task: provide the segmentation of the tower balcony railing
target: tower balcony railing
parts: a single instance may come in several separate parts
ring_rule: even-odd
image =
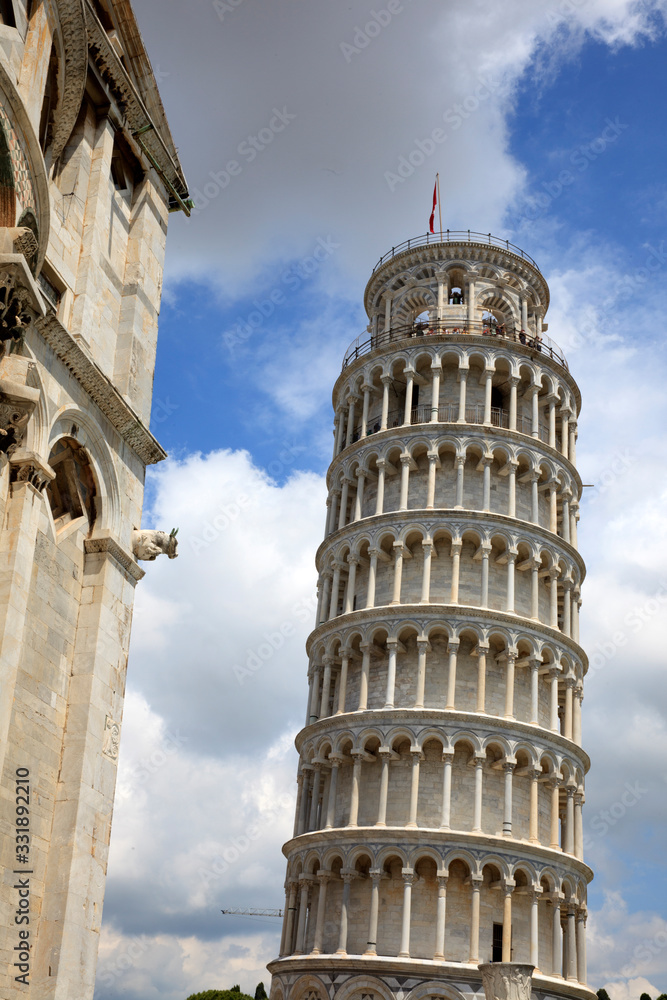
[[[534,335],[523,330],[510,330],[499,324],[462,321],[454,323],[443,320],[437,320],[426,322],[416,322],[392,327],[388,330],[370,336],[367,332],[362,333],[347,349],[342,366],[342,370],[359,358],[385,345],[415,338],[425,338],[431,336],[450,336],[473,335],[487,337],[502,343],[512,342],[531,349],[537,354],[545,355],[568,370],[568,365],[561,348],[546,335]]]
[[[459,403],[450,403],[438,406],[436,418],[434,408],[427,404],[412,408],[410,416],[410,425],[427,424],[432,422],[447,423],[457,423],[459,415]],[[465,424],[484,425],[485,404],[475,404],[465,407]],[[501,407],[491,407],[490,425],[499,428],[510,429],[509,412]],[[387,419],[387,429],[394,429],[404,425],[404,410],[402,408],[389,411]],[[519,433],[531,436],[533,427],[532,418],[517,414],[516,428]],[[549,445],[550,436],[548,424],[540,422],[538,426],[539,439]],[[368,425],[366,437],[369,437],[380,431],[381,425],[379,419]],[[352,443],[356,443],[361,437],[361,423],[355,427],[352,437]]]
[[[526,261],[539,272],[539,268],[535,260],[527,254],[519,247],[507,240],[469,230],[463,231],[454,231],[446,230],[441,232],[424,234],[408,240],[394,247],[380,258],[373,270],[373,274],[387,261],[402,253],[418,247],[447,243],[466,243],[474,245],[491,246],[511,252]]]

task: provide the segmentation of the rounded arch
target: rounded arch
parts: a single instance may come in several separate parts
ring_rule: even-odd
[[[429,998],[434,998],[434,1000],[465,1000],[464,995],[452,984],[441,981],[430,981],[417,986],[407,995],[406,1000],[429,1000]]]
[[[303,1000],[307,997],[311,1000],[327,1000],[328,996],[328,989],[320,978],[312,974],[308,974],[300,977],[292,987],[290,991],[290,997],[294,1000]]]
[[[346,982],[340,988],[335,995],[334,1000],[350,1000],[357,994],[367,993],[376,994],[383,1000],[395,1000],[394,994],[382,980],[371,976],[356,976]],[[326,1000],[323,995],[322,1000]]]

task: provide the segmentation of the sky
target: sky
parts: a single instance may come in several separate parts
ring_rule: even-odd
[[[184,1000],[191,992],[238,983],[252,993],[278,951],[280,922],[221,915],[224,908],[284,905],[282,844],[291,832],[296,786],[295,734],[304,720],[307,661],[303,644],[314,623],[315,557],[325,521],[325,474],[332,448],[331,390],[347,346],[364,330],[363,290],[376,260],[392,246],[426,231],[435,173],[440,171],[444,228],[489,232],[518,244],[537,261],[550,286],[549,334],[564,350],[583,397],[577,453],[585,490],[578,543],[589,568],[583,591],[582,640],[591,658],[583,708],[583,743],[591,758],[584,816],[586,858],[597,874],[589,890],[589,982],[619,1000],[667,992],[667,905],[664,834],[667,817],[667,692],[664,645],[667,598],[666,441],[667,189],[666,164],[667,0],[402,0],[387,17],[385,3],[310,1],[136,0],[134,5],[197,210],[170,218],[151,429],[171,456],[148,473],[144,525],[179,530],[179,558],[151,563],[137,590],[95,1000]],[[273,653],[259,661],[257,650],[273,638]],[[413,151],[422,150],[423,164],[409,169]],[[379,15],[381,30],[365,27]]]

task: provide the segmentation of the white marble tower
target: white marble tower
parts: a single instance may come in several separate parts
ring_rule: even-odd
[[[517,247],[483,234],[447,232],[394,247],[375,267],[365,292],[369,329],[350,347],[334,389],[335,447],[329,472],[326,535],[318,552],[319,614],[308,643],[310,688],[306,725],[297,737],[299,793],[293,838],[287,844],[286,907],[280,957],[272,963],[272,1000],[420,1000],[431,997],[459,1000],[481,990],[480,962],[511,962],[534,965],[533,990],[537,996],[592,998],[586,983],[586,890],[593,873],[583,860],[582,807],[588,758],[581,746],[581,706],[587,659],[578,642],[580,587],[586,570],[576,547],[581,482],[574,463],[580,393],[560,349],[545,335],[549,289],[535,262]]]

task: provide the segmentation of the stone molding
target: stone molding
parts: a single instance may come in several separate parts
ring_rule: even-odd
[[[454,422],[445,422],[402,425],[374,433],[345,446],[332,460],[328,468],[326,480],[328,489],[339,466],[354,458],[359,461],[358,453],[368,446],[378,449],[377,441],[390,445],[394,444],[392,438],[401,438],[400,443],[405,446],[406,442],[414,439],[414,443],[422,443],[425,437],[431,439],[461,437],[463,427],[468,444],[480,440],[494,444],[515,443],[527,450],[533,449],[538,456],[556,459],[568,472],[577,485],[581,496],[582,482],[580,474],[574,465],[559,451],[540,439],[521,432],[499,427],[480,424],[461,424]]]
[[[84,551],[88,554],[104,553],[109,555],[120,567],[128,577],[137,582],[144,578],[145,573],[137,564],[134,558],[114,539],[108,535],[84,539]]]
[[[99,409],[118,432],[121,437],[135,452],[146,465],[154,464],[166,459],[166,453],[135,412],[109,379],[79,345],[68,331],[51,312],[36,322],[36,329],[59,359],[72,374]]]
[[[481,975],[476,964],[408,958],[345,955],[344,970],[338,957],[293,955],[275,959],[266,966],[274,977],[286,977],[292,974],[307,974],[320,977],[332,987],[326,994],[336,1000],[336,994],[343,986],[346,974],[350,980],[354,975],[377,976],[381,985],[386,987],[385,976],[392,984],[391,994],[398,994],[397,984],[409,978],[410,984],[400,988],[405,1000],[410,1000],[411,993],[420,986],[411,987],[417,978],[430,983],[436,977],[441,996],[452,996],[452,986],[460,984],[461,995],[469,995],[481,989]],[[590,987],[539,973],[533,975],[533,990],[551,997],[575,998],[575,1000],[595,1000],[596,994]],[[289,986],[285,982],[283,996],[290,996]],[[431,992],[437,996],[439,992],[435,989]]]
[[[72,132],[80,110],[86,84],[88,61],[88,53],[86,41],[86,25],[82,0],[56,0],[55,5],[57,11],[62,37],[62,47],[64,54],[64,83],[54,115],[54,125],[51,151],[54,162],[59,158]]]
[[[125,124],[130,134],[141,133],[142,142],[156,162],[164,175],[185,200],[188,195],[187,184],[178,160],[173,156],[150,115],[140,94],[112,45],[100,21],[90,0],[85,0],[85,14],[88,37],[88,43],[97,66],[112,88],[118,99],[120,108],[125,118]]]
[[[518,630],[543,636],[546,641],[563,645],[581,662],[584,676],[588,669],[588,657],[582,647],[574,640],[557,629],[539,622],[508,612],[458,604],[403,604],[399,605],[380,605],[343,614],[318,625],[308,636],[306,650],[310,658],[314,644],[333,632],[343,633],[354,630],[366,624],[401,627],[408,621],[421,627],[422,633],[429,624],[446,620],[454,624],[460,623],[463,628],[472,622],[479,623],[483,628],[486,623],[509,632]]]
[[[434,722],[443,733],[450,725],[455,732],[484,730],[487,735],[502,735],[508,741],[516,741],[517,733],[522,737],[521,742],[537,746],[536,738],[543,744],[575,758],[581,763],[585,774],[590,769],[590,757],[580,746],[552,730],[515,719],[507,720],[502,717],[458,710],[428,708],[424,709],[404,708],[387,709],[384,705],[381,709],[367,709],[363,711],[353,711],[323,718],[304,727],[295,738],[295,747],[300,754],[306,741],[315,741],[319,735],[329,736],[339,731],[354,734],[384,728],[377,723],[380,712],[391,730],[408,726],[412,732],[423,728],[424,735],[433,736]]]
[[[492,511],[464,510],[456,508],[411,508],[406,510],[397,510],[374,514],[350,522],[328,534],[318,548],[315,557],[316,569],[320,567],[321,560],[328,550],[345,541],[349,542],[348,535],[358,538],[361,532],[363,536],[378,531],[383,532],[393,528],[398,534],[404,531],[409,521],[410,527],[422,527],[429,532],[443,528],[457,529],[461,532],[485,525],[495,529],[510,530],[517,535],[521,534],[517,541],[526,542],[529,536],[538,537],[549,547],[553,548],[576,563],[581,575],[580,584],[584,581],[586,573],[585,563],[580,553],[572,544],[543,526],[523,519]]]

